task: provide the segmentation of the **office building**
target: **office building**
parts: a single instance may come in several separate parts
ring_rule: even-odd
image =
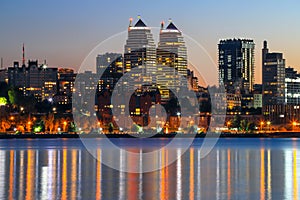
[[[248,93],[253,90],[254,80],[254,70],[255,66],[254,53],[255,45],[253,40],[247,39],[229,39],[227,40],[221,40],[218,46],[219,56],[219,84],[224,86],[227,92],[232,93],[240,92],[244,93]]]
[[[284,104],[285,102],[285,60],[282,53],[270,53],[268,48],[267,45],[267,41],[264,41],[263,45],[262,54],[262,78],[263,100],[263,104],[264,106],[269,105],[275,105]]]
[[[97,74],[100,75],[114,62],[121,57],[122,57],[122,54],[116,53],[108,53],[108,52],[104,54],[99,54],[96,58],[96,66]],[[120,69],[122,73],[122,65]]]
[[[293,68],[290,67],[285,69],[285,104],[292,105],[299,105],[300,103],[300,76],[294,68]]]
[[[99,79],[97,88],[97,92],[100,93],[104,91],[105,90],[107,90],[111,92],[113,91],[116,84],[123,75],[124,74],[123,67],[123,58],[121,54],[113,53],[107,53],[102,55],[98,55],[97,60],[97,66],[98,72],[97,74]],[[101,74],[98,73],[102,72],[101,73]]]
[[[188,63],[187,58],[187,49],[185,45],[184,39],[181,32],[174,24],[171,20],[168,25],[165,29],[163,21],[161,24],[161,28],[159,36],[159,41],[157,51],[157,83],[159,87],[163,100],[168,100],[170,97],[170,90],[177,91],[188,84],[186,80],[188,74],[187,67]],[[191,80],[192,82],[197,80]]]
[[[32,95],[39,101],[47,99],[51,99],[57,92],[57,82],[58,78],[57,73],[58,68],[50,68],[45,64],[39,65],[37,60],[35,61],[30,61],[29,59],[27,67],[24,63],[20,68],[19,62],[14,62],[14,66],[8,68],[8,82],[9,86],[17,88],[23,92],[24,96],[28,96]]]
[[[130,77],[135,81],[130,81],[130,88],[140,87],[142,83],[147,81],[150,82],[155,82],[156,66],[156,47],[150,27],[147,27],[145,23],[139,18],[137,22],[133,27],[132,23],[132,19],[130,19],[130,23],[128,29],[128,37],[125,44],[124,49],[124,72],[130,72],[134,68],[139,68],[141,71],[141,73],[135,73]]]

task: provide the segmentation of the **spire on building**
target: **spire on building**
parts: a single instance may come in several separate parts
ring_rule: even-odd
[[[162,21],[161,24],[161,29],[165,28],[164,27],[164,21]]]
[[[22,64],[24,67],[25,63],[25,46],[23,42],[22,55]]]
[[[267,49],[267,42],[266,39],[263,43],[264,48]]]

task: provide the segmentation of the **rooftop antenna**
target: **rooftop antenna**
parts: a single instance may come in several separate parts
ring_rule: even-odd
[[[25,65],[25,46],[23,42],[22,55],[22,64]]]

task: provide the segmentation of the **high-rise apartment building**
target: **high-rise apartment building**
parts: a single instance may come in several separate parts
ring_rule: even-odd
[[[263,104],[264,106],[269,105],[275,105],[284,104],[285,100],[285,60],[282,53],[269,53],[269,50],[267,46],[267,41],[264,41],[263,45],[262,54],[262,74]]]
[[[240,92],[244,93],[248,93],[253,90],[254,80],[254,72],[255,64],[254,53],[255,45],[253,40],[247,39],[229,39],[227,40],[221,40],[218,45],[219,55],[219,84],[224,85],[227,92],[232,93]]]

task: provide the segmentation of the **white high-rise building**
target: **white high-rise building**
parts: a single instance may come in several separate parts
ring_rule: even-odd
[[[155,82],[156,64],[156,47],[150,27],[147,27],[143,21],[139,18],[136,24],[132,27],[132,19],[130,19],[130,23],[128,29],[128,38],[127,38],[124,50],[124,68],[125,72],[130,72],[132,69],[137,67],[143,71],[139,74],[134,74],[137,76],[136,79],[137,82],[145,82],[143,81]]]
[[[168,66],[173,67],[178,71],[178,73],[186,77],[187,75],[187,67],[188,63],[187,58],[187,49],[185,45],[184,39],[181,32],[177,28],[173,23],[171,20],[169,24],[164,30],[164,25],[162,21],[159,39],[157,54],[159,59],[159,63],[164,63]]]
[[[168,100],[171,97],[170,90],[175,91],[179,91],[181,87],[187,87],[187,80],[185,79],[187,76],[187,67],[188,63],[187,58],[187,49],[181,31],[180,32],[171,20],[168,25],[165,29],[162,21],[161,27],[158,46],[157,51],[157,83],[160,88],[160,92],[162,96],[162,99]]]

